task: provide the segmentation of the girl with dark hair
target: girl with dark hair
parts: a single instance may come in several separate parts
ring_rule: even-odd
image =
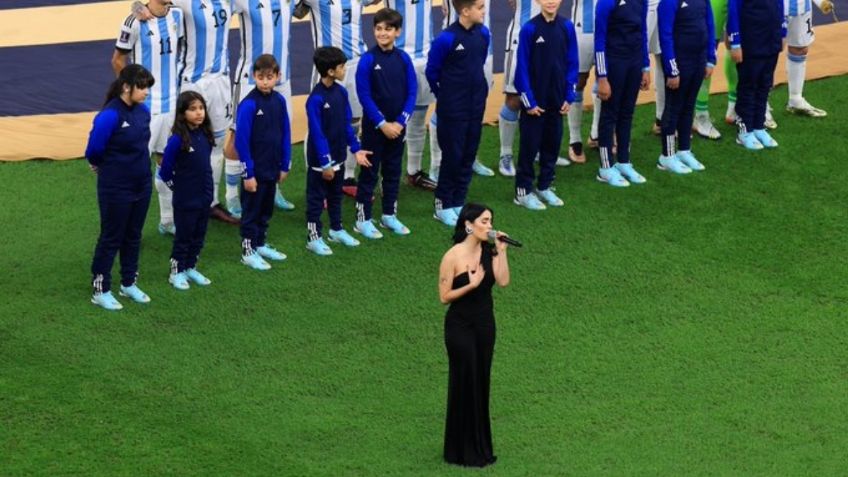
[[[453,236],[454,246],[446,252],[441,262],[439,276],[439,293],[442,304],[450,304],[445,319],[445,341],[449,362],[448,402],[444,446],[444,459],[449,463],[467,466],[484,467],[497,461],[493,452],[489,414],[490,373],[495,341],[495,325],[491,289],[496,282],[500,287],[508,286],[510,278],[506,243],[495,239],[494,245],[489,243],[489,234],[492,230],[492,210],[483,205],[469,203],[461,209]],[[497,231],[497,237],[505,235]]]
[[[150,200],[152,182],[149,161],[148,142],[150,138],[150,111],[144,104],[150,87],[156,82],[150,72],[140,65],[129,65],[123,69],[109,88],[104,106],[94,119],[85,154],[91,168],[97,175],[97,191],[101,228],[91,267],[93,291],[91,302],[108,310],[120,310],[122,306],[111,293],[111,271],[115,256],[120,252],[121,278],[120,294],[140,303],[148,303],[151,299],[136,286],[141,235]]]
[[[202,286],[208,285],[212,282],[196,269],[197,260],[205,239],[209,217],[208,207],[213,198],[213,181],[210,157],[215,144],[214,135],[204,99],[198,92],[186,91],[178,97],[175,119],[171,136],[168,140],[159,172],[160,179],[173,190],[172,201],[174,211],[175,235],[172,249],[169,281],[177,290],[188,290],[190,281]]]

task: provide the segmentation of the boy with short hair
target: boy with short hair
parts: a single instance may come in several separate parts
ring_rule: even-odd
[[[563,131],[563,115],[567,114],[571,105],[575,100],[574,86],[577,80],[579,62],[576,35],[573,23],[557,14],[562,0],[537,0],[541,7],[541,13],[530,20],[521,28],[518,44],[518,54],[515,77],[515,87],[521,99],[523,110],[519,120],[520,132],[520,146],[514,203],[532,210],[546,209],[545,203],[551,206],[563,206],[563,201],[550,189],[555,175],[555,168]],[[534,159],[539,154],[540,172],[535,193],[532,186],[535,178]]]
[[[329,241],[341,243],[349,247],[359,246],[359,242],[342,228],[341,206],[343,195],[342,189],[345,170],[346,150],[350,148],[360,166],[371,167],[367,157],[371,153],[362,150],[353,127],[350,101],[346,90],[341,83],[345,77],[347,58],[340,48],[332,47],[320,47],[315,50],[313,59],[316,70],[322,79],[314,86],[306,102],[306,111],[309,129],[307,137],[306,152],[307,157],[306,214],[308,232],[307,249],[321,256],[331,255],[332,251],[322,238],[321,216],[325,201],[330,219]]]
[[[437,130],[438,143],[442,151],[442,159],[435,196],[435,209],[434,218],[451,227],[455,226],[459,212],[464,204],[471,180],[472,168],[480,142],[483,116],[488,89],[488,83],[484,70],[491,39],[490,31],[483,25],[485,14],[485,0],[453,0],[453,5],[460,18],[440,34],[432,43],[425,73],[430,87],[437,99],[436,112],[439,118],[439,126]]]
[[[272,268],[263,258],[276,261],[285,260],[286,256],[266,243],[266,236],[269,222],[272,216],[277,183],[285,180],[289,172],[291,157],[291,127],[285,99],[275,88],[280,78],[280,65],[272,54],[262,54],[255,60],[253,67],[253,79],[256,86],[239,105],[236,118],[235,147],[244,171],[242,181],[241,200],[242,212],[241,225],[242,247],[242,262],[251,268],[258,270],[266,270]]]
[[[783,0],[729,0],[728,10],[727,33],[731,48],[731,56],[737,67],[738,77],[736,110],[738,130],[737,143],[750,150],[778,147],[778,143],[773,139],[765,129],[765,121],[769,91],[773,85],[774,71],[787,33],[785,21],[785,5]]]
[[[417,96],[417,82],[415,69],[408,54],[394,45],[401,32],[403,17],[395,10],[383,8],[374,15],[374,34],[377,44],[360,58],[356,74],[356,86],[363,110],[362,146],[373,152],[369,166],[365,165],[360,170],[356,200],[357,222],[354,230],[370,239],[380,239],[382,235],[371,222],[373,192],[382,165],[382,203],[383,213],[380,224],[400,235],[407,235],[411,231],[397,219],[397,201],[407,123],[413,113]]]

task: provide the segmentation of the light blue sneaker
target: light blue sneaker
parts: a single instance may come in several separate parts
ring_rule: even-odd
[[[440,171],[440,167],[431,167],[429,171],[429,177],[432,182],[437,185]]]
[[[387,228],[397,235],[409,235],[410,231],[404,224],[397,219],[396,215],[382,215],[381,220],[381,225]]]
[[[457,220],[462,210],[463,206],[460,206],[456,207],[452,207],[451,209],[457,217]]]
[[[169,234],[170,235],[175,235],[175,225],[172,223],[168,224],[164,224],[160,223],[158,226],[158,230],[160,234],[165,235]]]
[[[354,227],[354,231],[360,234],[369,239],[375,240],[383,238],[383,234],[376,228],[371,220],[367,220],[365,221],[357,221]]]
[[[499,160],[499,164],[498,168],[501,175],[508,177],[514,177],[516,173],[513,163],[513,155],[509,154],[506,154],[501,156]]]
[[[150,297],[146,294],[135,284],[128,287],[122,285],[119,292],[120,296],[128,297],[137,303],[145,304],[151,301]]]
[[[328,256],[333,254],[333,253],[329,246],[324,242],[323,238],[318,238],[308,242],[306,246],[307,250],[308,250],[320,256]]]
[[[179,290],[189,290],[190,286],[185,272],[171,273],[168,280],[168,282],[175,288]]]
[[[693,171],[705,171],[705,166],[697,160],[692,152],[688,150],[684,151],[678,151],[676,154],[677,159],[684,164]]]
[[[236,197],[237,198],[227,199],[227,210],[234,218],[241,219],[242,214],[242,210],[240,202],[240,198]]]
[[[284,253],[280,252],[268,244],[265,244],[256,248],[256,252],[262,257],[269,260],[277,261],[281,261],[286,260],[287,257]]]
[[[206,277],[202,274],[195,268],[191,268],[184,272],[188,279],[195,283],[195,284],[203,286],[207,286],[211,284],[211,280]]]
[[[740,132],[737,136],[736,140],[737,144],[744,146],[747,150],[760,150],[764,148],[763,144],[759,142],[759,141],[753,132],[745,132],[747,133]]]
[[[243,255],[241,259],[242,263],[255,270],[263,271],[271,269],[271,265],[264,260],[258,253],[254,252],[249,255]]]
[[[764,129],[753,130],[753,134],[760,143],[766,148],[774,148],[778,147],[777,141],[772,138],[768,132]]]
[[[360,245],[360,242],[343,229],[336,231],[331,229],[328,234],[328,241],[336,243],[340,243],[348,247],[355,247]]]
[[[559,207],[564,205],[564,201],[555,194],[553,190],[549,189],[544,190],[537,190],[535,195],[536,195],[543,201],[548,205],[555,207]]]
[[[285,199],[278,188],[275,195],[275,206],[280,209],[284,211],[291,211],[295,209],[295,205],[289,201]]]
[[[114,311],[121,310],[123,307],[120,302],[118,302],[112,294],[110,290],[106,292],[93,294],[91,298],[91,303],[98,306],[110,311]]]
[[[618,163],[614,166],[621,174],[621,175],[631,183],[636,184],[643,184],[647,181],[644,176],[637,172],[631,163]]]
[[[475,174],[486,177],[491,177],[495,175],[495,172],[490,168],[482,164],[479,160],[475,159],[474,163],[472,165],[472,169]]]
[[[619,170],[614,167],[610,167],[608,168],[600,168],[596,177],[598,181],[606,183],[614,187],[627,187],[631,184],[620,174]]]
[[[458,215],[450,208],[444,208],[446,209],[436,210],[433,215],[434,218],[444,224],[450,227],[455,227],[458,220]]]
[[[661,170],[683,175],[692,173],[692,170],[680,161],[677,155],[667,156],[660,155],[658,159],[657,164],[657,168]]]
[[[524,207],[530,210],[544,210],[547,208],[545,204],[540,201],[536,195],[532,193],[530,193],[520,196],[516,196],[513,201],[517,205]]]

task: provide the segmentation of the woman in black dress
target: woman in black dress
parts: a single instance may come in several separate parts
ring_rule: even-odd
[[[492,211],[486,206],[468,203],[460,212],[453,238],[455,244],[444,256],[440,265],[439,290],[441,303],[450,304],[445,319],[445,343],[449,360],[449,379],[447,412],[444,447],[444,459],[449,463],[467,466],[483,467],[496,462],[496,457],[493,453],[489,413],[490,373],[495,341],[495,327],[491,289],[495,283],[502,287],[507,286],[510,278],[507,257],[507,245],[500,241],[490,244],[488,235],[492,228]]]

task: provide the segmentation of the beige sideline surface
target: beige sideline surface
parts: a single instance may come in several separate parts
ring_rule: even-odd
[[[0,117],[0,135],[3,139],[0,149],[0,161],[18,161],[36,158],[69,159],[82,157],[94,112],[85,113],[45,115],[17,117]],[[808,58],[807,79],[815,79],[848,73],[848,51],[843,40],[848,37],[848,23],[839,23],[816,27],[816,41]],[[291,108],[294,140],[299,143],[305,135],[304,105],[306,96],[295,96]],[[489,96],[485,121],[494,125],[503,100],[501,95],[502,75],[496,75],[493,91]],[[724,50],[721,46],[719,53],[719,62],[712,88],[713,93],[726,92],[726,84],[721,67]],[[781,55],[776,74],[776,83],[785,83],[785,55]],[[639,103],[653,102],[654,98],[653,91],[640,94]],[[590,88],[586,87],[585,105],[591,105]],[[817,88],[814,83],[807,88]]]

